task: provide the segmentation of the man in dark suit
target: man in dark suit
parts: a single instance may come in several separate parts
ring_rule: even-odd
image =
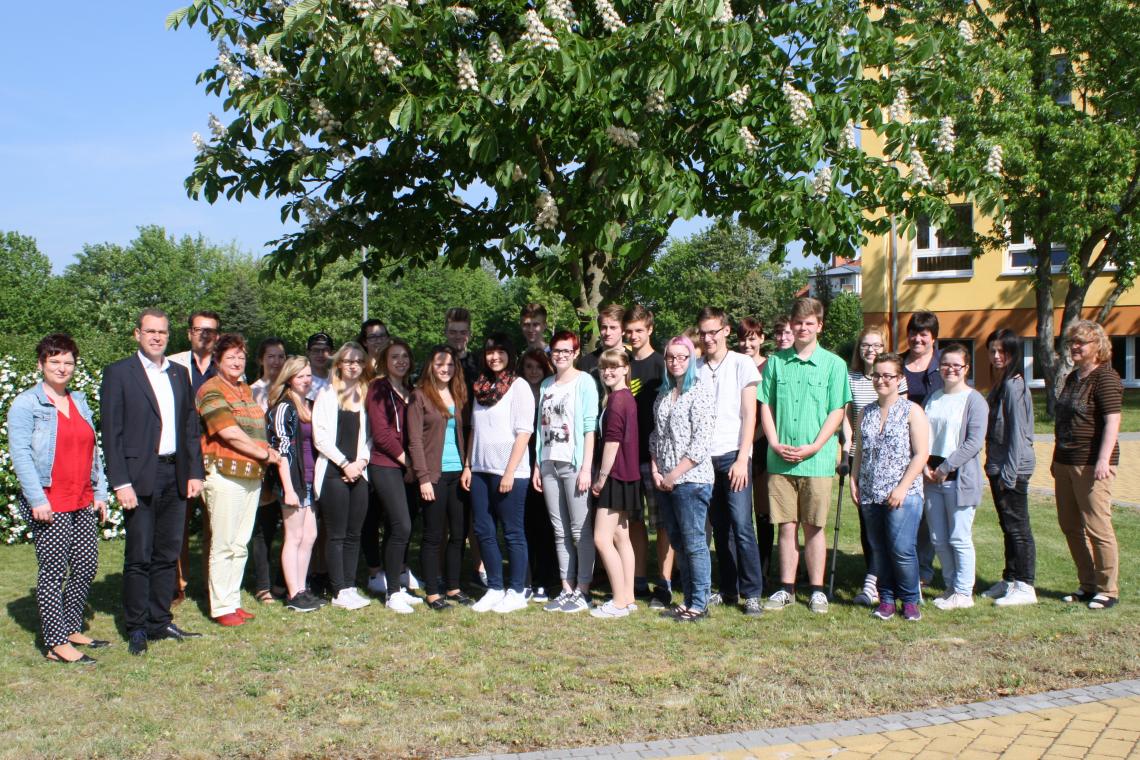
[[[146,309],[140,314],[133,338],[140,344],[138,353],[105,368],[101,388],[101,427],[108,480],[124,510],[126,533],[124,572],[124,612],[130,652],[138,656],[147,650],[147,640],[199,637],[174,625],[170,608],[174,593],[175,567],[181,547],[187,498],[193,498],[201,491],[204,474],[200,441],[200,425],[186,368],[169,361],[164,355],[169,338],[169,322],[162,310]]]

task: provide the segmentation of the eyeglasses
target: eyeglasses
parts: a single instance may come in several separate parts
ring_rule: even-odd
[[[944,363],[940,364],[940,369],[945,370],[950,372],[959,373],[963,371],[968,365],[963,364]]]
[[[703,331],[699,331],[699,337],[703,339],[705,338],[717,336],[720,333],[728,329],[726,325],[713,330]]]
[[[553,356],[568,356],[573,354],[573,349],[551,349],[550,353],[552,357]]]
[[[191,333],[198,335],[212,335],[218,333],[218,329],[214,328],[204,327],[194,327],[190,329]]]
[[[682,355],[678,354],[666,354],[664,358],[667,363],[678,363],[686,361],[691,357],[687,354]]]
[[[881,343],[860,343],[859,348],[864,351],[869,350],[881,350],[885,345]]]
[[[884,381],[889,382],[898,380],[901,375],[880,373],[875,373],[871,375],[872,382],[882,382]]]
[[[363,360],[357,359],[343,359],[340,363],[341,365],[352,366],[361,366],[364,364]]]
[[[390,337],[388,333],[374,333],[366,336],[366,342],[374,342],[383,340],[387,340]]]

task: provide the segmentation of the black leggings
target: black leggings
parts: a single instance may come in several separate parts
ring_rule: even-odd
[[[397,468],[369,465],[369,475],[372,489],[383,510],[385,530],[382,546],[385,573],[389,592],[401,588],[400,576],[406,563],[408,546],[410,542],[412,519],[410,506],[417,498],[404,481],[404,470]]]
[[[368,505],[368,483],[362,478],[350,484],[343,481],[338,471],[330,465],[330,474],[325,478],[319,500],[324,522],[326,545],[325,557],[332,591],[334,595],[346,588],[354,587],[359,554],[361,531]]]
[[[273,583],[273,556],[280,557],[280,552],[273,553],[272,549],[281,521],[281,504],[276,500],[259,505],[250,544],[250,554],[253,560],[255,579],[255,592],[270,590]],[[283,586],[281,570],[278,565],[277,574],[278,585]]]
[[[524,506],[524,527],[527,544],[531,576],[530,580],[533,587],[542,587],[547,590],[560,589],[560,579],[556,555],[554,534],[549,512],[543,495],[534,490],[533,485],[528,485]]]
[[[443,472],[439,481],[433,485],[435,500],[422,502],[424,525],[420,556],[420,562],[425,589],[429,596],[441,593],[444,589],[439,588],[440,561],[439,556],[445,530],[448,536],[444,557],[444,578],[446,590],[459,589],[463,545],[465,541],[465,517],[464,508],[459,496],[459,481],[461,472]]]

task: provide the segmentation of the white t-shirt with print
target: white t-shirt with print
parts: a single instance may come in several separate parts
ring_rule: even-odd
[[[703,358],[697,364],[700,380],[713,389],[715,403],[716,417],[711,447],[711,456],[717,456],[737,451],[740,446],[740,435],[743,416],[741,401],[743,390],[749,386],[756,388],[760,381],[760,374],[751,358],[741,353],[729,351],[715,367],[710,367]]]

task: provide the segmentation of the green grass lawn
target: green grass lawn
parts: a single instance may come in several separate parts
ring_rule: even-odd
[[[507,616],[456,611],[396,616],[376,604],[355,613],[329,608],[306,616],[246,600],[258,619],[239,629],[219,629],[193,601],[176,610],[177,623],[208,637],[186,643],[156,642],[144,658],[130,657],[117,624],[123,545],[102,545],[102,567],[93,591],[91,634],[116,640],[90,670],[47,663],[35,646],[34,557],[31,546],[0,547],[0,639],[6,654],[0,662],[0,755],[7,757],[433,757],[638,741],[860,717],[1131,678],[1140,676],[1140,600],[1135,583],[1140,569],[1140,513],[1117,510],[1123,605],[1102,613],[1060,603],[1059,596],[1076,588],[1074,573],[1049,501],[1034,502],[1040,605],[999,611],[982,599],[972,611],[942,612],[927,604],[919,623],[873,621],[867,610],[848,604],[862,575],[854,510],[844,506],[838,598],[827,616],[812,615],[804,605],[751,620],[735,610],[717,609],[706,623],[682,627],[643,609],[628,619],[608,621],[546,613],[536,607]],[[1001,539],[992,505],[986,500],[977,518],[978,588],[985,589],[1001,571]]]
[[[1124,389],[1121,428],[1121,432],[1140,432],[1140,389]],[[1043,390],[1035,390],[1032,394],[1034,406],[1035,424],[1035,433],[1047,433],[1052,434],[1054,430],[1054,423],[1046,414],[1045,395]]]

